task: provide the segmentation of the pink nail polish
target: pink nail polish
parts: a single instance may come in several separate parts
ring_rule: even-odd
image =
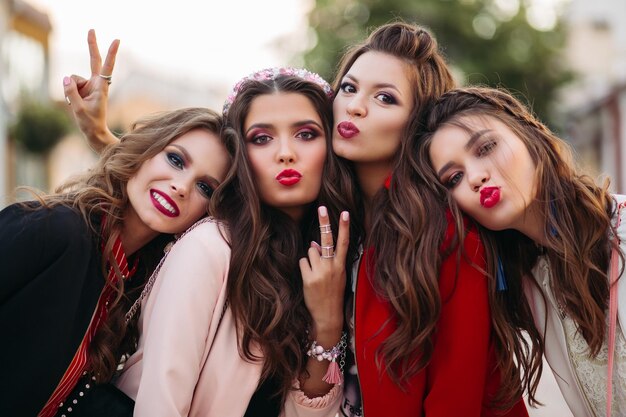
[[[64,86],[68,86],[70,84],[71,80],[70,78],[66,76],[66,77],[63,78],[63,84]]]
[[[342,218],[344,221],[348,221],[349,219],[349,212],[346,211],[341,214]]]
[[[322,206],[319,207],[319,212],[320,216],[324,217],[327,216],[327,211],[326,207]]]

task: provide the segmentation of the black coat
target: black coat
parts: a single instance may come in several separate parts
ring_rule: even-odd
[[[84,336],[90,322],[105,281],[102,271],[101,254],[97,238],[77,211],[61,206],[50,209],[27,210],[18,205],[11,205],[0,212],[0,333],[2,337],[0,344],[0,416],[35,416],[42,408],[58,384]]]

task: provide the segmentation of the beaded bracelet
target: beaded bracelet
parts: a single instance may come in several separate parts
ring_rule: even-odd
[[[347,333],[343,332],[341,337],[338,343],[330,349],[326,350],[315,341],[312,341],[309,348],[306,353],[309,357],[315,358],[319,361],[326,360],[330,361],[328,369],[322,380],[330,384],[341,384],[343,380],[343,370],[345,363],[345,352],[347,344]],[[339,358],[339,365],[337,362],[337,358]]]

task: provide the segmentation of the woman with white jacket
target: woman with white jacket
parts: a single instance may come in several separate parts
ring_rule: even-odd
[[[426,122],[426,133],[417,151],[418,165],[458,212],[458,208],[478,222],[484,234],[488,257],[498,289],[492,311],[502,310],[512,327],[521,326],[534,319],[535,328],[530,331],[533,348],[529,349],[529,356],[540,370],[540,352],[543,351],[572,413],[577,417],[626,415],[626,341],[623,327],[626,322],[626,284],[622,276],[626,246],[626,197],[609,193],[607,181],[602,187],[575,169],[568,145],[558,138],[511,95],[501,90],[482,88],[464,88],[446,93],[435,105]],[[537,388],[532,376],[527,387],[531,392]]]

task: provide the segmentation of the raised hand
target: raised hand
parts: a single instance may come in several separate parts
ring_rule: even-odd
[[[77,75],[63,78],[64,91],[67,103],[71,105],[74,117],[79,128],[85,135],[90,145],[95,151],[99,152],[110,144],[116,143],[117,139],[108,128],[106,124],[106,117],[109,86],[112,81],[112,75],[119,46],[119,40],[115,40],[111,43],[103,64],[97,42],[95,32],[92,28],[88,33],[88,42],[90,58],[91,76],[89,80]]]
[[[347,212],[343,212],[341,216],[336,248],[334,244],[334,240],[326,208],[322,206],[318,210],[321,240],[321,245],[313,242],[308,251],[308,257],[300,259],[299,263],[303,281],[304,301],[313,318],[314,332],[338,331],[339,336],[343,325],[343,304],[346,278],[345,269],[345,263],[349,240],[349,221]]]
[[[313,320],[313,325],[309,332],[309,338],[328,350],[339,342],[343,328],[344,306],[344,294],[346,282],[346,276],[345,265],[349,242],[349,217],[348,212],[341,212],[337,241],[335,246],[332,232],[326,208],[322,206],[318,210],[321,237],[319,245],[314,241],[308,251],[308,257],[302,258],[299,262],[303,283],[304,300]],[[331,387],[321,380],[329,365],[327,361],[319,362],[315,359],[310,359],[307,365],[309,377],[301,380],[301,388],[309,398],[325,394]]]

